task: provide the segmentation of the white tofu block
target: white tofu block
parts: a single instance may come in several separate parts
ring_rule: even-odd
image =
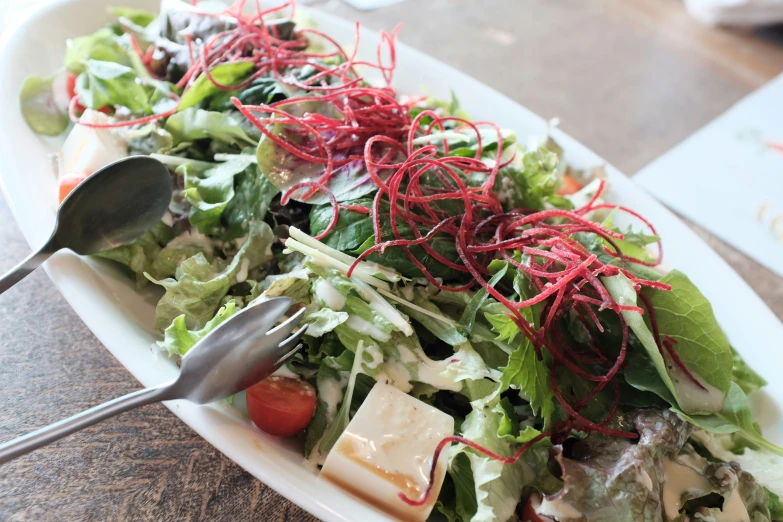
[[[402,492],[410,498],[419,499],[427,489],[433,454],[439,442],[454,433],[454,422],[451,416],[389,385],[376,383],[370,393],[330,452],[321,471],[321,476],[369,503],[402,520],[426,521],[437,498],[445,476],[449,451],[444,450],[438,459],[433,490],[423,506],[410,506],[397,496]]]
[[[90,175],[105,166],[127,156],[127,142],[116,132],[111,129],[93,128],[83,125],[75,124],[65,141],[62,148],[62,171],[59,175],[75,174]],[[107,116],[96,111],[88,110],[81,116],[80,120],[89,123],[104,123],[112,121]]]

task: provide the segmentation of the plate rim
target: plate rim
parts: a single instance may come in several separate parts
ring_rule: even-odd
[[[213,415],[214,406],[198,407],[180,400],[163,404],[201,437],[227,457],[281,495],[316,516],[328,521],[342,521],[357,520],[352,513],[341,513],[314,497],[309,495],[290,479],[272,470],[249,469],[243,456],[244,447],[222,447],[212,440],[218,437],[213,432],[211,423],[217,418]],[[67,275],[62,275],[51,266],[64,266],[75,262],[90,263],[70,252],[61,252],[52,258],[52,265],[46,264],[44,268],[57,289],[80,318],[96,337],[135,378],[143,383],[149,380],[140,376],[124,362],[119,350],[111,347],[114,343],[108,341],[108,336],[90,320],[86,318],[80,298],[69,285]],[[736,282],[758,299],[754,306],[763,307],[763,312],[777,323],[771,323],[783,332],[780,321],[737,272],[683,221],[661,203],[649,196],[644,189],[611,165],[605,163],[611,178],[621,179],[633,184],[640,194],[652,201],[648,204],[655,205],[662,216],[675,221],[690,240],[709,250],[721,269],[727,269],[736,276]],[[398,50],[415,58],[417,62],[434,66],[448,72],[450,78],[456,78],[475,87],[479,87],[496,99],[512,105],[525,112],[530,119],[545,121],[539,116],[516,101],[454,67],[402,42],[398,42]],[[32,21],[63,5],[84,3],[86,0],[44,0],[34,9],[28,9],[14,21],[15,27],[0,35],[0,79],[4,76],[3,71],[12,43],[23,27]],[[0,189],[19,229],[28,245],[33,245],[33,227],[21,222],[19,205],[25,203],[12,197],[7,185],[7,177],[18,174],[9,167],[0,169]],[[583,154],[588,153],[596,158],[602,158],[577,140],[559,130],[553,132],[567,152],[571,147],[581,148]],[[350,21],[336,15],[308,7],[307,12],[317,13],[318,17],[334,24],[351,25]],[[361,28],[362,34],[378,35],[376,31]],[[0,141],[0,150],[7,152],[10,146]],[[382,515],[378,514],[376,520],[388,520]],[[138,4],[138,0],[129,0],[127,4]],[[350,500],[359,502],[355,498],[345,493]],[[623,196],[628,190],[621,190],[619,194]]]

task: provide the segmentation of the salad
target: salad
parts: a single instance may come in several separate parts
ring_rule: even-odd
[[[161,331],[160,350],[176,361],[227,318],[262,300],[285,295],[306,311],[304,348],[280,371],[233,399],[265,433],[301,440],[303,459],[321,476],[400,519],[486,522],[490,520],[758,522],[783,519],[783,476],[770,459],[783,450],[762,437],[746,397],[766,384],[728,344],[708,301],[684,273],[663,268],[661,240],[653,225],[633,210],[604,200],[607,182],[600,168],[576,172],[552,138],[525,148],[513,131],[469,118],[455,97],[446,101],[394,91],[396,30],[382,35],[375,62],[358,59],[359,26],[354,47],[347,49],[295,12],[294,2],[273,8],[164,0],[158,14],[127,8],[111,9],[117,20],[94,33],[68,40],[63,69],[49,78],[27,77],[19,96],[23,114],[32,130],[51,137],[68,133],[56,162],[60,200],[95,170],[126,155],[150,155],[169,167],[175,195],[163,220],[137,240],[99,255],[123,266],[139,287],[160,287],[154,326]]]

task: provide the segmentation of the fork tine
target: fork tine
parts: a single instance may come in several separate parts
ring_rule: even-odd
[[[274,363],[278,366],[284,363],[292,356],[301,349],[303,345],[299,342],[307,329],[310,325],[304,325],[293,334],[282,342],[279,346],[280,352],[284,354]]]
[[[306,309],[300,309],[284,322],[267,332],[263,340],[271,345],[277,346],[281,349],[287,348],[287,346],[281,346],[282,343],[291,336],[291,334],[300,322],[306,313]]]
[[[309,327],[309,324],[305,324],[278,345],[281,350],[286,350],[291,346],[299,341]]]

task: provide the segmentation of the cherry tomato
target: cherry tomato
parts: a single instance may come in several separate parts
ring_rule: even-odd
[[[88,176],[78,173],[70,173],[60,177],[58,182],[59,192],[59,202],[61,203],[72,190]]]
[[[76,94],[75,90],[75,86],[77,75],[69,71],[66,76],[66,87],[68,98],[69,100],[75,96]]]
[[[247,390],[247,404],[250,415],[254,423],[262,430],[271,435],[279,437],[288,437],[294,435],[304,429],[309,423],[314,413],[316,405],[316,395],[315,390],[311,385],[304,381],[288,377],[276,376],[270,376]]]
[[[579,191],[579,190],[583,188],[582,184],[573,177],[567,174],[563,174],[563,186],[556,192],[560,195],[569,195]]]
[[[542,516],[537,514],[533,506],[533,497],[538,494],[534,493],[528,499],[523,509],[522,514],[520,518],[521,522],[551,522],[554,520],[547,516]]]

